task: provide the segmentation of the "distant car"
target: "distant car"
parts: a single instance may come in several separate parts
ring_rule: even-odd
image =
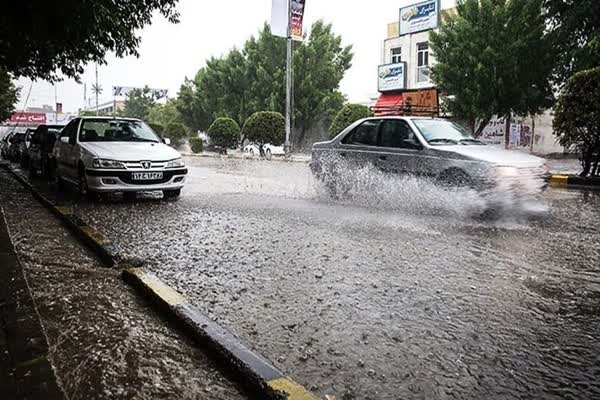
[[[62,131],[59,140],[54,147],[54,154],[57,162],[56,177],[60,187],[66,182],[76,185],[80,194],[91,196],[99,193],[120,192],[133,197],[137,191],[162,191],[165,198],[175,198],[179,196],[186,180],[187,170],[180,154],[174,149],[168,146],[169,140],[162,141],[148,125],[139,119],[108,117],[81,117],[70,121]]]
[[[11,137],[15,134],[11,132],[1,138],[0,141],[0,155],[3,159],[7,159],[9,158],[8,154],[8,150],[10,145],[10,141]]]
[[[53,174],[56,167],[56,161],[53,155],[54,146],[60,135],[61,130],[59,126],[43,125],[39,125],[31,138],[31,142],[28,150],[29,160],[28,166],[30,175],[33,176],[40,173],[42,177],[49,179]]]
[[[281,156],[285,155],[285,152],[283,146],[275,146],[270,144],[266,144],[263,146],[264,154],[265,158],[270,159],[274,156]],[[248,155],[252,157],[256,156],[260,156],[260,150],[258,145],[252,143],[245,146],[243,150],[244,154]]]
[[[9,140],[9,144],[7,152],[8,154],[8,159],[14,162],[20,162],[20,157],[21,145],[25,139],[25,132],[15,132]]]
[[[330,141],[313,144],[311,168],[314,174],[330,191],[335,192],[339,187],[336,182],[347,180],[353,176],[347,169],[359,166],[370,165],[384,172],[430,177],[445,185],[472,187],[481,191],[500,189],[508,189],[513,190],[523,197],[540,193],[546,185],[545,180],[546,170],[543,159],[531,155],[486,145],[473,137],[460,126],[448,120],[435,118],[417,117],[389,117],[364,118],[352,124]]]

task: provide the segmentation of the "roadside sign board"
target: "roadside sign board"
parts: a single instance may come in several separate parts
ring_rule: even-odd
[[[410,6],[404,7],[400,9],[400,35],[404,35],[426,30],[434,29],[438,27],[439,19],[439,4],[438,0],[430,0]]]
[[[406,82],[407,78],[406,73],[406,62],[400,62],[400,63],[381,65],[378,69],[378,91],[383,92],[406,89]]]

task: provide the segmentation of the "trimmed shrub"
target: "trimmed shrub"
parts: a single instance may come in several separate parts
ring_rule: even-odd
[[[197,137],[193,138],[189,140],[191,148],[194,154],[195,153],[202,153],[204,149],[204,143],[202,139]]]
[[[580,176],[600,176],[600,101],[600,67],[590,69],[576,73],[567,83],[560,94],[555,111],[553,123],[553,130],[560,144],[579,153],[583,171]]]
[[[285,137],[285,118],[281,113],[269,111],[255,112],[245,121],[243,129],[243,136],[249,141],[257,145],[261,154],[264,155],[263,145],[270,144],[276,146],[283,144]]]
[[[344,129],[356,121],[360,119],[371,117],[373,116],[373,114],[369,107],[363,105],[357,104],[346,104],[339,112],[334,119],[330,127],[330,137],[333,138],[338,134]]]
[[[228,149],[234,146],[238,143],[240,136],[240,127],[233,119],[226,117],[220,117],[222,118],[217,118],[209,128],[207,132],[210,139],[210,143],[221,150],[225,155]]]
[[[178,147],[182,145],[184,141],[187,136],[186,130],[183,124],[179,123],[169,123],[165,128],[163,132],[164,137],[171,139],[171,145],[174,147]]]

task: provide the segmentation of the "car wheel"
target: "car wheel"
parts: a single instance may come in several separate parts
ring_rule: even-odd
[[[265,156],[267,160],[270,160],[272,157],[272,153],[270,149],[266,149]]]
[[[78,191],[79,195],[83,198],[88,198],[86,199],[94,200],[98,198],[97,193],[89,190],[89,189],[86,176],[84,171],[80,171],[79,175],[78,184]]]
[[[251,148],[249,151],[250,156],[253,157],[254,155],[254,150]]]
[[[62,178],[60,174],[59,170],[57,167],[55,174],[55,181],[57,185],[58,188],[62,190],[66,188],[65,182]]]
[[[179,197],[181,193],[181,189],[176,189],[178,190],[164,190],[163,193],[165,199],[172,199],[177,198]]]

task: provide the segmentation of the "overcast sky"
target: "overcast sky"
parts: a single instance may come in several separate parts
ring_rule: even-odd
[[[180,24],[171,24],[158,15],[153,19],[152,24],[141,31],[142,41],[139,50],[140,58],[130,57],[119,59],[111,55],[107,57],[107,65],[99,66],[99,81],[104,90],[99,102],[111,100],[111,86],[145,86],[169,89],[170,96],[174,98],[185,77],[192,78],[211,56],[221,56],[234,47],[241,47],[251,35],[255,35],[265,22],[270,20],[271,0],[224,0],[214,1],[180,0],[177,7],[181,15]],[[341,90],[351,101],[362,102],[377,94],[376,71],[381,59],[382,43],[386,35],[387,23],[397,21],[400,7],[420,2],[416,0],[306,0],[305,26],[309,27],[317,18],[332,23],[335,33],[341,35],[344,45],[353,45],[354,53],[353,65],[341,83]],[[75,112],[83,106],[84,87],[72,80],[66,80],[56,85],[56,95],[65,112]],[[54,105],[55,87],[45,82],[33,82],[27,106]],[[88,85],[88,97],[92,97],[90,87],[94,80],[94,65],[87,67],[82,79]],[[18,108],[23,108],[31,81],[19,78],[18,85],[23,87]],[[455,5],[455,0],[442,0],[442,9]]]

